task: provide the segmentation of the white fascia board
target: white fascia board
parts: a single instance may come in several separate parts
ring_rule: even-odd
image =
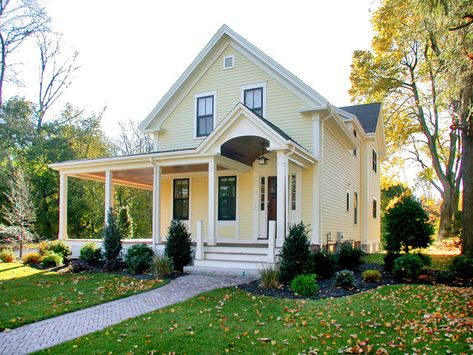
[[[225,34],[238,45],[236,49],[240,50],[250,58],[257,58],[254,62],[268,72],[269,68],[271,75],[283,80],[279,81],[284,84],[285,81],[290,84],[291,91],[297,91],[298,96],[303,95],[306,102],[318,105],[328,104],[327,100],[297,77],[291,73],[259,49],[224,24],[211,39],[204,48],[158,103],[152,111],[138,127],[144,132],[154,131],[148,128],[151,122],[165,106],[168,102],[177,92],[198,66],[205,58]]]

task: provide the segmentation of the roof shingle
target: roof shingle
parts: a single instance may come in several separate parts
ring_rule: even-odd
[[[357,117],[366,133],[375,133],[378,119],[381,108],[381,103],[372,103],[370,104],[365,104],[350,106],[341,107],[339,108],[347,112],[356,116]]]

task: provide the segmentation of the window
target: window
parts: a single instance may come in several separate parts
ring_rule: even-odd
[[[373,218],[377,218],[377,200],[375,199],[373,199]]]
[[[234,56],[232,55],[230,56],[224,57],[223,62],[223,69],[229,69],[234,68]]]
[[[356,139],[357,137],[357,132],[354,128],[353,130],[353,134]],[[354,149],[353,152],[353,154],[356,158],[357,154],[357,149]]]
[[[258,87],[260,88],[256,88],[244,90],[244,105],[248,107],[250,109],[255,113],[261,116],[263,116],[263,87]]]
[[[173,219],[178,220],[189,220],[189,179],[175,179],[173,182]]]
[[[261,177],[260,186],[260,210],[263,211],[265,210],[265,177]]]
[[[223,177],[219,177],[218,200],[218,219],[222,221],[232,221],[236,220],[236,176],[227,176]]]
[[[374,172],[377,172],[377,154],[375,150],[372,150],[372,168]]]
[[[291,199],[291,210],[294,211],[296,210],[296,175],[291,175],[291,183],[290,187]]]
[[[354,224],[357,224],[358,205],[358,196],[357,192],[354,192]]]
[[[207,96],[197,97],[196,120],[196,137],[203,137],[208,135],[212,132],[213,128],[214,116],[214,95],[209,95]]]
[[[349,211],[350,203],[350,194],[348,190],[346,193],[346,209],[347,213]]]

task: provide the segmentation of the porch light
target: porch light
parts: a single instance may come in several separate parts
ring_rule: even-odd
[[[260,166],[261,165],[267,165],[269,159],[265,157],[265,150],[266,146],[265,142],[263,142],[261,143],[262,147],[262,155],[258,158]]]

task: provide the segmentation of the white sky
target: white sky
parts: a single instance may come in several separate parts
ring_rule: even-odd
[[[81,67],[76,73],[71,86],[54,108],[57,112],[66,101],[88,112],[98,112],[107,106],[104,116],[103,125],[108,135],[113,137],[117,132],[117,121],[131,120],[142,121],[220,27],[224,23],[261,49],[304,81],[335,105],[340,106],[351,103],[348,92],[350,86],[349,77],[352,54],[355,49],[369,49],[372,35],[370,19],[376,0],[286,1],[187,1],[55,0],[45,0],[47,10],[52,19],[52,26],[54,30],[63,34],[63,41],[66,48],[79,51],[78,63]],[[35,102],[37,68],[32,64],[36,56],[25,48],[21,55],[23,88],[7,86],[6,96],[22,95]]]

